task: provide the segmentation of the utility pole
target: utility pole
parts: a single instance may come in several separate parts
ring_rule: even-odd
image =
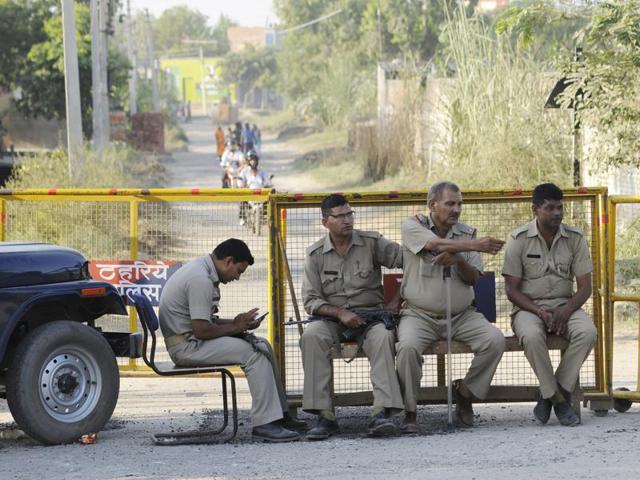
[[[108,7],[108,0],[91,0],[92,65],[93,134],[93,148],[97,155],[101,156],[110,139],[109,95],[108,88],[108,46],[107,42],[108,34],[107,29]]]
[[[154,112],[160,112],[160,105],[158,93],[157,71],[156,66],[156,61],[154,49],[154,44],[153,33],[150,22],[150,18],[148,8],[145,13],[146,15],[146,27],[145,32],[147,48],[147,65],[151,68],[152,98],[152,107]]]
[[[129,81],[129,106],[130,114],[133,115],[137,113],[137,80],[138,82],[137,73],[137,52],[134,48],[132,28],[133,20],[131,16],[130,0],[127,0],[127,44],[128,56],[132,66],[133,67]]]
[[[67,133],[67,145],[69,164],[69,178],[77,179],[82,168],[82,144],[83,140],[82,129],[82,121],[80,103],[79,72],[78,66],[75,25],[74,0],[62,0],[63,38],[65,77],[66,121]]]
[[[100,30],[99,34],[101,42],[99,51],[100,55],[100,88],[99,92],[101,105],[101,118],[102,126],[101,131],[102,135],[101,142],[103,148],[108,147],[110,140],[110,108],[109,99],[108,76],[108,45],[109,29],[108,25],[109,21],[109,0],[99,0],[100,8]]]
[[[101,143],[102,136],[101,131],[102,126],[101,121],[102,116],[101,114],[102,104],[100,101],[100,50],[100,37],[99,32],[100,28],[99,19],[99,9],[98,4],[99,0],[91,0],[90,6],[91,18],[91,50],[92,72],[92,102],[93,108],[92,112],[93,140],[93,150],[101,153],[103,145]]]

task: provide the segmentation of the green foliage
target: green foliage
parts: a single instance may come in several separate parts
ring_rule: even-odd
[[[295,0],[277,0],[275,7],[284,29],[295,27],[341,9],[340,13],[310,26],[286,33],[278,56],[280,79],[279,85],[284,94],[295,103],[295,109],[306,117],[325,125],[346,125],[353,118],[374,114],[376,64],[380,61],[401,58],[413,64],[428,61],[433,58],[438,47],[440,30],[446,7],[458,3],[454,0],[428,0],[424,2],[384,0],[308,0],[303,2]]]
[[[523,39],[520,43],[526,46],[545,40],[540,34],[550,18],[564,26],[573,19],[588,16],[589,22],[575,34],[576,45],[582,48],[582,54],[575,59],[566,54],[559,67],[571,84],[559,98],[564,107],[577,107],[578,118],[590,133],[588,153],[589,161],[597,169],[623,165],[640,166],[640,137],[637,133],[640,126],[640,87],[637,81],[640,75],[640,0],[606,0],[567,13],[566,9],[560,9],[546,3],[522,9],[512,9],[499,22],[499,31],[514,34]]]
[[[12,190],[34,188],[64,188],[79,187],[68,175],[68,158],[65,150],[59,149],[54,151],[37,155],[24,162],[15,169],[10,179],[6,182],[5,187]],[[81,179],[81,187],[86,188],[124,187],[133,185],[133,179],[127,171],[129,165],[135,162],[135,152],[131,149],[115,146],[108,150],[102,158],[98,158],[89,150],[84,151],[84,161]]]
[[[0,0],[0,44],[3,45],[0,55],[0,86],[13,90],[19,88],[22,96],[15,101],[18,110],[28,116],[42,116],[46,118],[66,118],[65,99],[62,20],[59,2],[52,0],[33,1],[31,7],[24,1]],[[89,138],[92,130],[91,65],[91,43],[89,6],[85,3],[76,3],[75,8],[76,32],[83,131]],[[125,95],[129,64],[124,56],[112,50],[109,57],[109,75],[111,91],[119,101]]]
[[[456,71],[451,79],[442,82],[442,99],[447,108],[446,135],[441,141],[444,146],[444,162],[428,173],[434,178],[443,176],[453,179],[468,188],[507,188],[517,186],[527,187],[543,181],[552,181],[562,185],[570,183],[571,126],[567,112],[556,110],[544,110],[545,100],[555,80],[540,69],[540,65],[527,54],[514,51],[506,38],[493,36],[489,27],[479,19],[467,19],[462,10],[457,10],[446,24],[443,35],[448,55],[448,64]]]
[[[204,55],[223,55],[230,49],[226,35],[228,27],[235,24],[227,17],[221,15],[215,27],[211,28],[208,24],[209,18],[200,12],[185,5],[181,5],[164,10],[160,16],[153,21],[154,43],[155,49],[163,54],[177,55],[196,52],[200,45],[196,45],[185,43],[186,40],[210,41],[210,44],[202,44]]]
[[[242,91],[246,93],[257,87],[262,88],[271,88],[276,84],[277,65],[275,51],[273,48],[268,48],[257,49],[252,46],[247,46],[244,50],[227,54],[224,58],[221,67],[223,80],[229,84],[236,84]]]

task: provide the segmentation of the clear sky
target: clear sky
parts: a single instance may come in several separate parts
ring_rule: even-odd
[[[132,12],[148,8],[150,13],[157,17],[166,9],[180,5],[186,5],[190,8],[199,11],[209,17],[212,25],[214,24],[222,13],[229,17],[242,26],[265,26],[269,24],[278,22],[275,14],[271,0],[131,0],[131,6]],[[124,4],[126,7],[126,0]]]

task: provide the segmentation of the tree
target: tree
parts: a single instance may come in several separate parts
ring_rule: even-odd
[[[60,2],[53,0],[43,0],[29,4],[23,1],[0,0],[0,41],[3,46],[0,55],[0,86],[10,90],[20,89],[21,94],[15,101],[17,109],[25,115],[64,119],[66,115],[65,98],[62,23]],[[75,4],[77,53],[80,78],[81,107],[83,120],[83,130],[87,136],[91,136],[92,126],[90,14],[88,5],[84,2]],[[126,87],[126,73],[130,67],[126,59],[111,52],[109,56],[109,83],[112,91]]]
[[[185,40],[198,40],[211,41],[212,44],[202,44],[204,55],[224,55],[229,49],[227,34],[228,26],[233,26],[234,22],[228,17],[221,15],[215,27],[211,28],[208,24],[210,19],[204,14],[185,5],[181,5],[164,10],[160,16],[153,21],[153,25],[155,48],[158,53],[178,55],[192,53],[199,48],[185,43]]]
[[[252,92],[256,88],[272,88],[275,84],[275,77],[277,68],[277,64],[274,49],[270,47],[259,49],[252,46],[248,46],[240,52],[230,53],[226,55],[222,63],[221,68],[223,79],[227,84],[235,84],[242,97]]]

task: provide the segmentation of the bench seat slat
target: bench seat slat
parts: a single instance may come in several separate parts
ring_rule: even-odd
[[[331,359],[342,359],[357,358],[363,358],[365,356],[361,349],[356,353],[359,344],[352,342],[342,343],[340,351],[335,347],[332,348],[331,355]],[[564,350],[568,346],[568,342],[565,338],[555,335],[549,335],[547,338],[547,347],[551,350]],[[446,340],[439,340],[433,344],[425,351],[424,355],[443,355],[447,353],[447,344]],[[524,351],[515,335],[505,336],[506,344],[505,351],[509,352],[518,351]],[[456,341],[452,341],[452,353],[456,354],[463,353],[473,353],[467,345],[461,342]]]

